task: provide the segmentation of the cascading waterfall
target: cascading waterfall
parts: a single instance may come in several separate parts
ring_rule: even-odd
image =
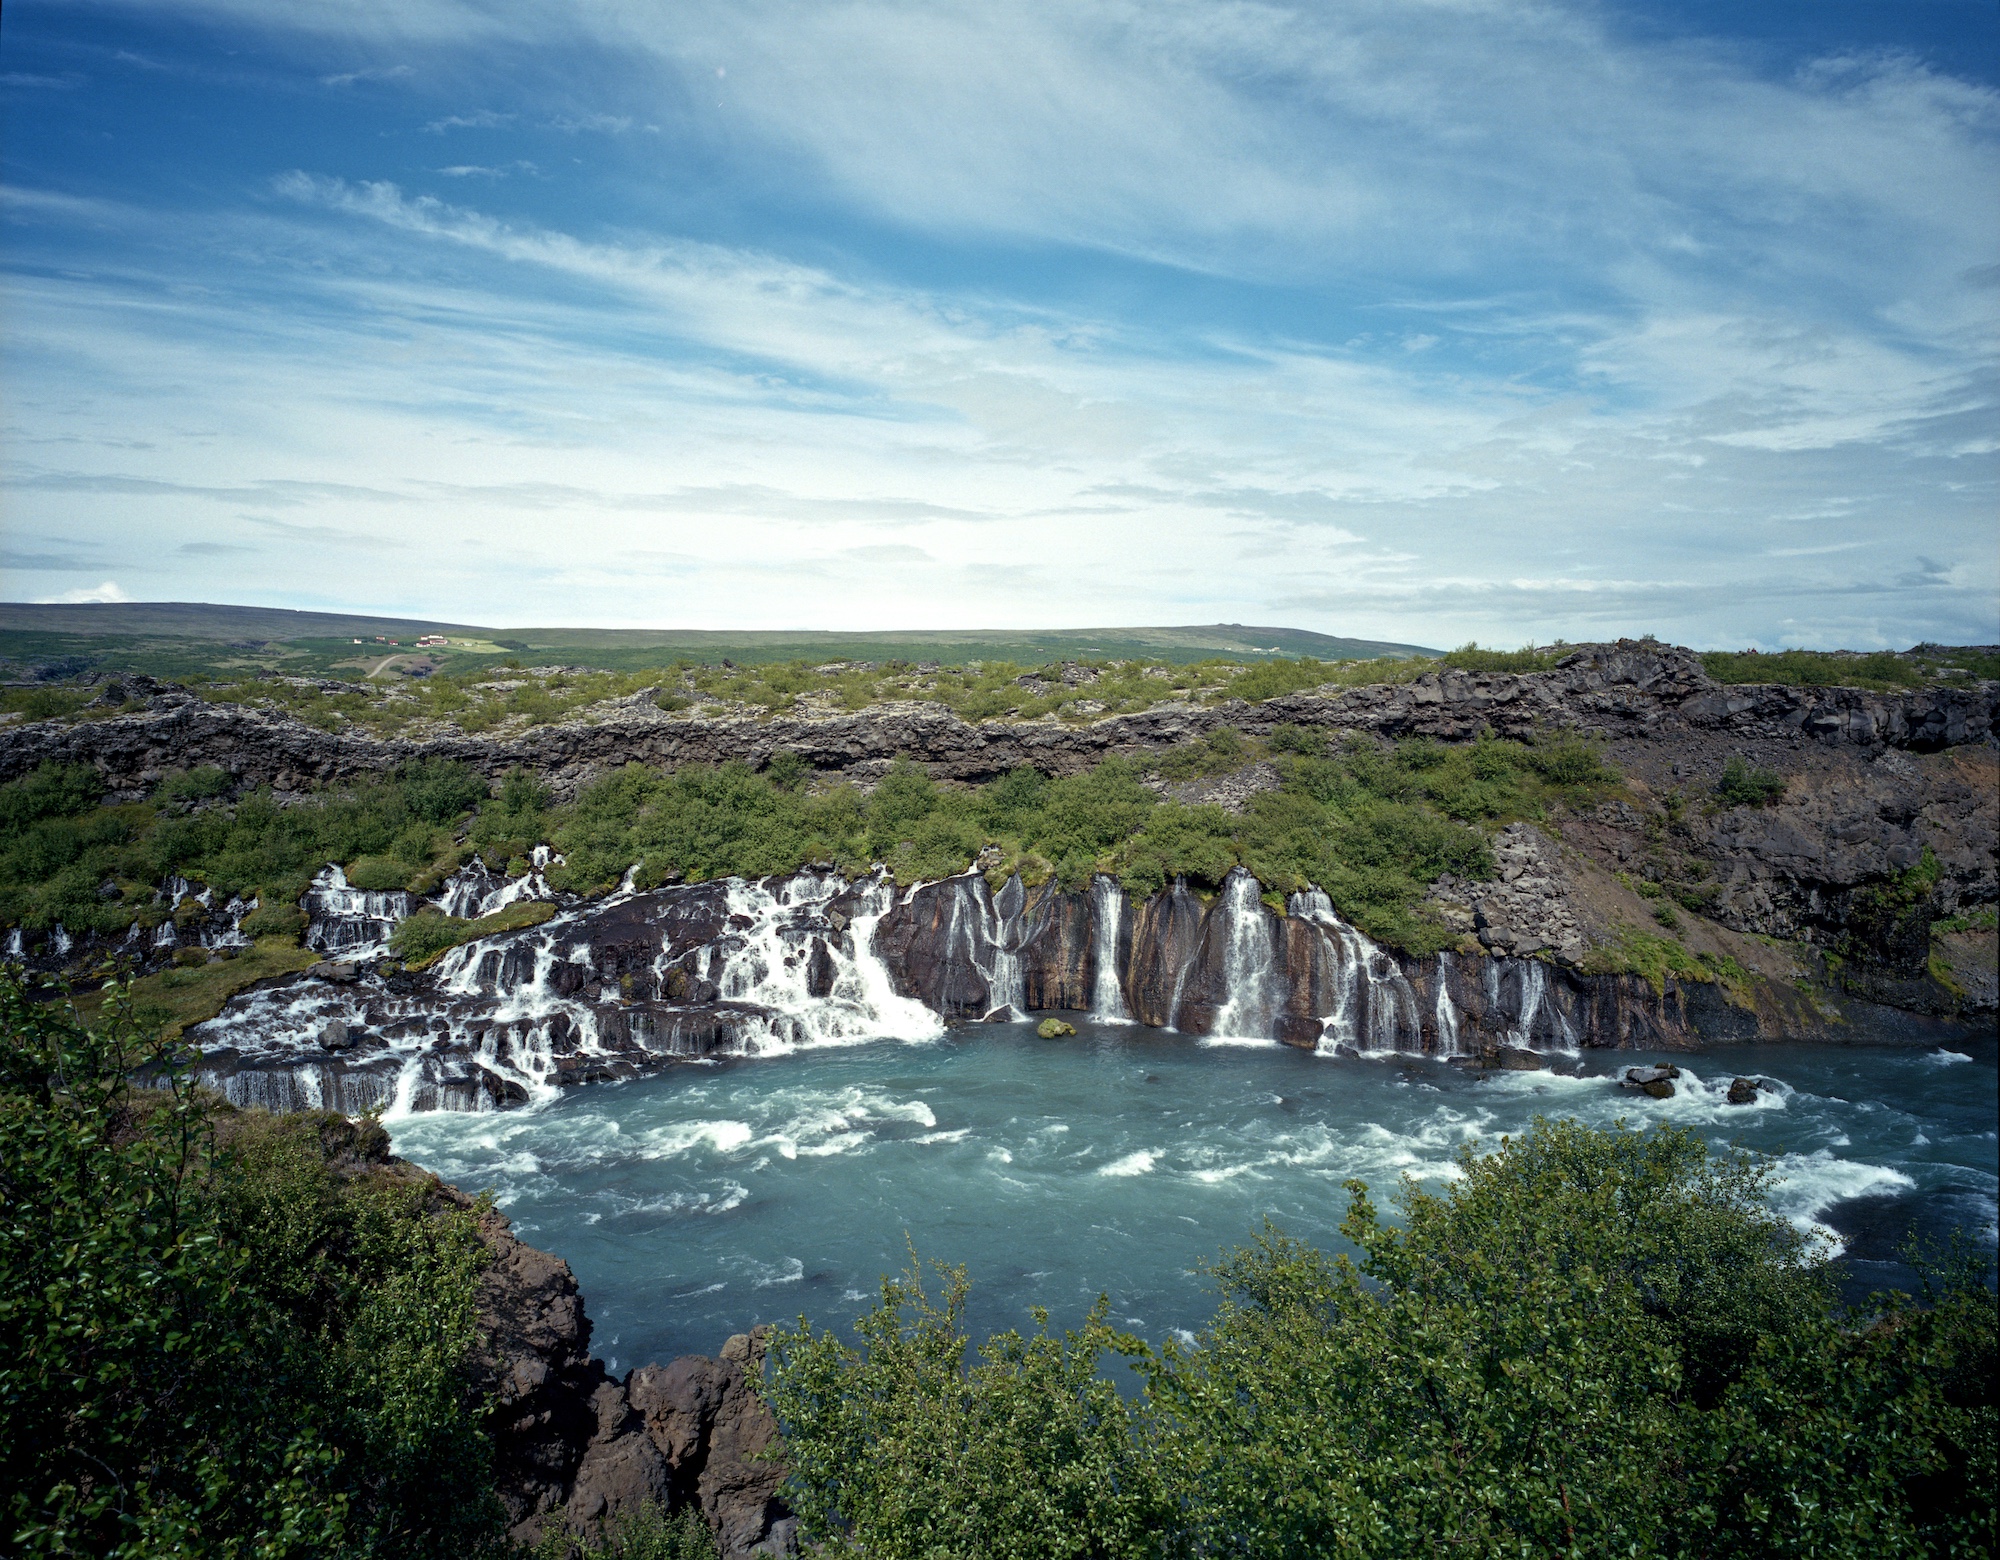
[[[858,886],[852,919],[844,934],[827,917],[833,901],[849,891],[849,884],[841,877],[800,874],[782,883],[775,893],[763,883],[730,879],[727,903],[731,915],[750,922],[726,952],[716,982],[723,998],[766,1010],[746,1023],[746,1048],[759,1052],[808,1045],[850,1044],[880,1038],[924,1041],[942,1033],[942,1022],[921,1003],[895,994],[888,970],[873,950],[874,929],[893,904],[893,884],[882,877]],[[825,988],[823,995],[812,994],[816,962]]]
[[[1091,1010],[1092,1016],[1102,1022],[1132,1023],[1119,978],[1119,942],[1126,905],[1126,893],[1114,878],[1099,873],[1092,881],[1092,922],[1094,938],[1095,968]]]
[[[894,904],[894,884],[883,876],[852,886],[836,875],[802,874],[784,882],[721,884],[728,931],[706,951],[721,1002],[686,1005],[631,1003],[617,981],[598,977],[588,936],[578,936],[583,910],[571,910],[528,932],[471,942],[444,953],[433,971],[431,992],[404,992],[369,977],[348,986],[310,980],[248,993],[200,1029],[203,1048],[234,1053],[210,1080],[235,1102],[285,1110],[325,1106],[351,1112],[385,1106],[394,1115],[429,1109],[479,1110],[553,1099],[568,1068],[588,1077],[629,1075],[634,1060],[703,1053],[681,1038],[685,1014],[711,1014],[700,1034],[720,1034],[723,1053],[751,1054],[890,1038],[927,1041],[943,1033],[943,1022],[923,1004],[896,994],[888,967],[873,950],[875,929]],[[672,956],[664,932],[652,974],[662,990]]]
[[[1276,953],[1271,925],[1262,905],[1260,883],[1253,875],[1240,870],[1231,873],[1225,889],[1223,910],[1228,919],[1224,958],[1226,999],[1216,1014],[1213,1035],[1219,1038],[1272,1039],[1275,1004],[1272,992]]]
[[[997,897],[990,894],[981,875],[974,871],[948,881],[951,908],[945,937],[949,956],[960,958],[983,978],[988,994],[984,1021],[1016,1020],[1025,1017],[1025,983],[1019,955],[1026,895],[1018,875],[1010,878]]]
[[[319,952],[353,957],[386,951],[389,935],[414,909],[414,897],[406,892],[360,890],[349,887],[342,867],[330,864],[315,877],[303,903],[310,921],[305,944]]]
[[[1340,917],[1323,891],[1314,887],[1290,897],[1289,913],[1320,928],[1332,956],[1333,1009],[1323,1021],[1321,1049],[1345,1046],[1357,1052],[1421,1051],[1422,1037],[1416,994],[1398,965],[1371,940]]]
[[[1454,955],[1442,951],[1438,956],[1439,965],[1434,1013],[1439,1051],[1443,1056],[1459,1055],[1459,1021],[1458,1010],[1450,995],[1449,984],[1455,969]]]
[[[531,854],[528,871],[510,879],[491,873],[477,858],[448,877],[435,902],[447,914],[467,920],[494,914],[512,903],[528,900],[553,901],[557,896],[544,875],[550,865],[561,865],[565,859],[546,845],[537,845]]]

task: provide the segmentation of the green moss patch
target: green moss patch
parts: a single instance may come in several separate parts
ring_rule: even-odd
[[[1633,974],[1647,981],[1657,995],[1664,996],[1668,978],[1721,986],[1728,1000],[1739,1007],[1752,1007],[1750,972],[1731,956],[1692,952],[1675,938],[1662,936],[1625,923],[1617,928],[1617,942],[1592,948],[1581,966],[1586,975]]]
[[[405,961],[405,967],[416,971],[427,967],[452,948],[481,937],[517,930],[547,922],[556,913],[553,905],[544,901],[518,901],[492,914],[474,919],[457,918],[432,910],[423,910],[399,923],[391,937],[391,949]]]

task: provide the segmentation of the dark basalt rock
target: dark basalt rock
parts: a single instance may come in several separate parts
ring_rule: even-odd
[[[1641,1092],[1657,1099],[1671,1098],[1675,1092],[1675,1082],[1680,1076],[1680,1069],[1669,1065],[1650,1067],[1627,1067],[1620,1081],[1623,1087]]]
[[[729,1339],[717,1359],[691,1356],[614,1379],[589,1352],[591,1326],[573,1275],[562,1260],[519,1242],[503,1215],[487,1211],[480,1232],[494,1256],[478,1280],[478,1332],[471,1368],[473,1388],[490,1396],[497,1480],[513,1541],[532,1545],[550,1520],[564,1520],[588,1533],[649,1501],[676,1511],[693,1505],[714,1532],[725,1560],[738,1560],[753,1552],[794,1553],[795,1526],[779,1495],[783,1465],[760,1456],[777,1441],[777,1425],[752,1387],[762,1350],[762,1332]],[[438,1183],[438,1195],[461,1206],[473,1206],[454,1189]]]

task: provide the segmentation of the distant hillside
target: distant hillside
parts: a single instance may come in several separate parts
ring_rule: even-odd
[[[1325,635],[1304,630],[1234,624],[1046,630],[884,631],[870,632],[627,630],[552,627],[498,628],[420,620],[191,603],[48,605],[0,603],[0,655],[15,663],[80,657],[95,665],[194,669],[196,663],[247,664],[266,662],[300,670],[354,657],[351,640],[387,637],[407,643],[422,634],[445,634],[471,653],[506,653],[609,669],[628,669],[674,661],[758,663],[798,659],[929,660],[950,664],[996,659],[1037,665],[1060,659],[1149,659],[1187,663],[1212,658],[1307,657],[1346,660],[1440,653],[1427,647]]]
[[[461,625],[394,618],[255,607],[191,603],[42,604],[0,603],[0,631],[180,638],[219,642],[250,638],[286,640],[383,635],[412,636],[422,633],[460,631],[481,636],[489,631]]]

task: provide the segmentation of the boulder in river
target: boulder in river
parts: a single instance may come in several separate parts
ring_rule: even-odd
[[[1674,1081],[1680,1077],[1680,1068],[1671,1065],[1649,1067],[1635,1066],[1626,1068],[1622,1080],[1622,1085],[1657,1099],[1671,1098],[1676,1093]]]

